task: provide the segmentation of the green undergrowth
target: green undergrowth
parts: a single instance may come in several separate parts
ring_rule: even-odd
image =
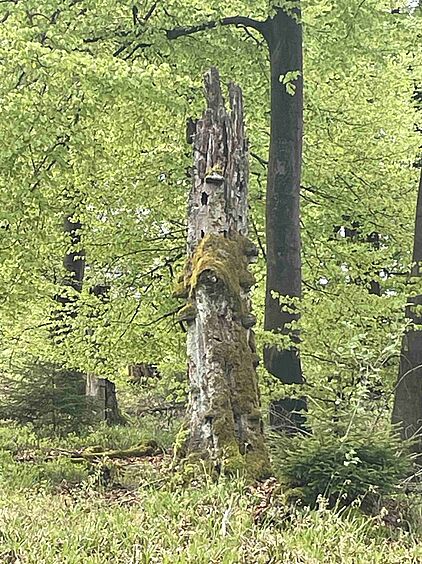
[[[36,437],[28,427],[20,428],[6,423],[0,426],[0,563],[91,564],[116,563],[122,564],[153,563],[229,564],[234,563],[330,563],[416,563],[422,561],[422,548],[418,544],[418,532],[415,524],[405,528],[386,524],[387,509],[374,517],[365,516],[356,508],[330,510],[323,499],[319,499],[314,509],[288,504],[278,482],[272,479],[251,486],[239,477],[223,477],[214,482],[204,476],[193,477],[188,487],[175,486],[170,474],[171,453],[142,461],[133,461],[126,467],[115,467],[116,475],[105,475],[101,466],[75,465],[66,457],[45,461],[41,456],[49,439]],[[147,429],[112,430],[100,428],[82,437],[69,437],[54,444],[56,448],[74,448],[82,442],[113,448],[122,448],[146,438]]]
[[[331,504],[339,504],[347,506],[359,500],[364,501],[364,506],[371,511],[379,504],[378,500],[400,494],[402,490],[401,486],[414,471],[409,442],[403,442],[398,435],[386,425],[372,426],[368,420],[365,428],[358,425],[348,426],[344,432],[327,425],[309,434],[292,437],[284,437],[275,433],[270,436],[269,442],[272,453],[274,472],[284,484],[289,497],[293,499],[298,499],[305,505],[315,506],[319,497],[323,495]]]
[[[0,421],[0,450],[5,450],[11,452],[19,452],[26,449],[59,448],[67,449],[99,446],[105,450],[118,449],[127,449],[150,440],[154,440],[164,449],[171,448],[176,433],[181,425],[177,419],[174,425],[165,427],[158,425],[156,417],[143,417],[139,423],[126,426],[107,426],[106,424],[86,429],[82,434],[70,433],[63,437],[56,437],[41,433],[30,425],[19,425],[11,421]]]
[[[262,500],[245,488],[242,481],[233,480],[177,491],[163,489],[140,489],[134,497],[123,497],[114,499],[89,488],[75,494],[62,493],[50,494],[32,491],[0,493],[0,562],[51,563],[181,563],[287,563],[403,563],[421,562],[422,550],[411,535],[399,531],[389,536],[376,520],[353,515],[343,515],[321,508],[315,510],[279,508],[268,520],[256,521],[255,516],[256,507]]]
[[[149,443],[158,445],[156,450],[164,452],[171,449],[175,433],[168,428],[164,430],[160,428],[154,418],[144,418],[140,426],[110,427],[106,425],[99,425],[96,429],[87,430],[82,434],[69,434],[65,437],[56,437],[42,436],[29,425],[21,426],[9,421],[0,422],[0,487],[17,491],[32,489],[36,491],[53,491],[63,483],[72,487],[101,486],[117,480],[131,487],[137,487],[145,477],[151,474],[147,464],[140,469],[136,463],[126,464],[119,460],[114,460],[100,454],[113,451],[134,452],[135,456],[140,447],[144,448]],[[95,453],[100,453],[95,463],[77,457],[78,452],[84,452],[88,458]],[[73,459],[66,453],[74,453]]]

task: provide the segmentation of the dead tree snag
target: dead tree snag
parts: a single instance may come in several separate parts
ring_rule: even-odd
[[[250,310],[249,292],[255,280],[248,267],[257,255],[257,249],[247,237],[248,217],[247,199],[248,183],[248,152],[244,129],[242,92],[234,83],[229,86],[230,112],[226,111],[217,70],[212,68],[205,76],[207,108],[191,136],[194,150],[193,182],[188,204],[188,261],[177,292],[178,296],[187,298],[187,305],[180,311],[179,319],[187,324],[187,345],[190,387],[188,451],[212,461],[217,467],[223,465],[226,471],[244,470],[254,476],[262,475],[268,468],[268,457],[264,442],[256,368],[258,361],[252,328],[256,320]]]

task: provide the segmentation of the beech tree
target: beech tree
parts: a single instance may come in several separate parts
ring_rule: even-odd
[[[406,316],[411,324],[403,337],[400,359],[399,373],[394,395],[393,422],[399,425],[403,438],[416,438],[415,450],[420,453],[422,444],[420,434],[422,423],[422,334],[420,327],[422,323],[422,317],[420,313],[420,307],[422,303],[422,296],[418,294],[408,298],[406,309]],[[420,178],[416,211],[411,276],[414,281],[422,276],[420,267],[422,260],[422,173]]]
[[[56,301],[61,305],[61,311],[57,312],[53,330],[56,346],[66,346],[67,342],[72,339],[72,325],[78,315],[78,304],[83,287],[86,264],[86,257],[84,252],[82,235],[83,231],[83,225],[78,217],[80,213],[80,201],[78,207],[78,194],[74,194],[72,210],[65,215],[63,223],[63,230],[69,241],[69,248],[64,258],[65,275],[59,284],[59,290],[56,296]],[[80,390],[85,399],[85,408],[89,410],[93,420],[105,421],[111,425],[125,422],[120,413],[117,400],[115,384],[108,379],[93,373],[83,373],[73,370],[62,370],[61,378],[81,380]],[[107,299],[107,288],[98,284],[89,290],[101,302]],[[93,304],[93,312],[90,317],[91,320],[95,318],[99,304]],[[92,328],[88,326],[85,331],[91,336],[93,332]],[[69,194],[65,199],[69,201]]]
[[[422,162],[420,155],[416,162],[416,166],[421,169],[416,207],[411,271],[410,276],[410,282],[415,288],[415,294],[408,297],[404,315],[410,321],[402,340],[398,378],[394,391],[394,403],[392,417],[392,421],[399,426],[403,438],[414,440],[413,448],[418,453],[422,453],[422,439],[420,435],[422,424],[422,389],[421,385],[422,355],[422,333],[420,329],[422,322],[420,311],[422,300],[418,283],[422,275],[421,269],[422,255]],[[420,89],[415,91],[414,98],[419,110],[419,118],[421,108]],[[415,127],[420,134],[422,130],[418,122]]]

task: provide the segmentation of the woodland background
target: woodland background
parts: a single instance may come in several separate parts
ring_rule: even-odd
[[[386,513],[416,525],[386,533],[380,505],[376,518],[330,512],[320,499],[316,510],[291,508],[270,482],[250,490],[241,482],[198,483],[186,491],[178,481],[161,489],[182,413],[176,409],[155,419],[144,411],[187,402],[185,331],[176,318],[181,304],[172,293],[186,256],[186,203],[192,163],[191,147],[186,143],[186,121],[203,113],[203,72],[217,65],[224,84],[232,80],[242,86],[250,151],[250,236],[260,251],[254,271],[257,281],[253,291],[258,351],[273,338],[263,330],[265,282],[265,188],[269,138],[269,65],[267,47],[259,34],[241,26],[220,26],[171,41],[167,31],[240,14],[264,21],[276,8],[263,0],[132,2],[113,0],[13,0],[0,2],[0,374],[2,430],[1,481],[5,485],[0,504],[0,553],[6,562],[33,562],[42,553],[45,562],[352,562],[365,561],[418,562],[417,531],[420,508],[416,501],[395,503]],[[346,451],[353,467],[355,445],[368,444],[370,428],[375,444],[403,448],[388,433],[403,334],[406,328],[405,307],[407,296],[421,294],[420,280],[410,277],[416,203],[421,162],[421,101],[422,67],[421,14],[417,4],[398,0],[302,0],[305,99],[301,207],[303,297],[301,301],[300,350],[305,384],[285,386],[258,367],[264,413],[272,400],[288,395],[308,397],[308,422],[317,437],[336,437],[336,423],[355,433]],[[136,480],[115,478],[133,489],[112,495],[106,487],[111,479],[101,466],[82,468],[56,456],[58,448],[68,451],[100,445],[103,449],[128,448],[152,436],[166,453],[139,470]],[[115,382],[126,428],[108,429],[82,417],[74,388],[58,392],[57,369],[89,374]],[[69,274],[62,261],[69,256],[84,258],[85,270],[82,284],[67,283],[63,298],[63,282]],[[128,366],[143,364],[156,367],[136,385],[128,377]],[[47,514],[45,529],[31,536],[25,510],[30,503],[33,520]],[[275,440],[275,466],[287,459],[288,447]],[[162,512],[169,516],[172,531],[167,538],[160,520]],[[53,515],[65,526],[69,519],[73,526],[64,540]],[[294,438],[294,456],[305,458],[310,454]],[[85,531],[77,523],[88,506],[96,518],[84,521]],[[139,532],[148,518],[152,524],[152,537]],[[294,5],[288,1],[276,3],[281,9]],[[249,535],[253,539],[250,551],[244,541]],[[111,494],[114,510],[107,512]],[[181,559],[173,560],[176,546]]]

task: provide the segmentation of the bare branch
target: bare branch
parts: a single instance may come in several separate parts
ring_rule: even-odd
[[[158,5],[158,0],[154,2],[148,11],[143,20],[145,24],[148,20],[149,20],[155,11]]]
[[[261,166],[265,169],[267,169],[268,165],[268,161],[263,158],[257,154],[253,152],[250,152],[250,154],[254,159],[258,161]]]
[[[237,27],[247,27],[255,29],[263,34],[264,30],[265,22],[242,16],[231,16],[233,17],[228,17],[217,20],[206,22],[190,27],[178,27],[171,30],[167,30],[166,35],[169,40],[173,40],[183,36],[187,36],[214,28],[218,26],[229,26],[233,25]]]
[[[257,239],[258,244],[263,256],[264,260],[266,261],[267,259],[266,250],[258,231],[257,226],[251,213],[249,216],[250,218],[253,230]]]
[[[155,414],[164,413],[170,411],[183,411],[186,407],[186,402],[176,402],[174,403],[165,404],[158,406],[149,408],[139,409],[137,410],[136,414],[141,417],[148,414]]]

